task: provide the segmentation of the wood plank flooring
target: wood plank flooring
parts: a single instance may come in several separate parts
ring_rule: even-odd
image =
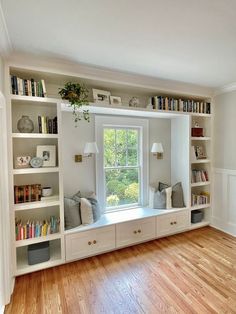
[[[210,227],[200,229],[138,245],[109,253],[23,276],[17,278],[11,304],[6,307],[5,314],[32,313],[64,313],[77,314],[118,313],[122,314],[129,313],[195,313],[199,314],[210,313],[236,313],[236,238],[225,234]]]

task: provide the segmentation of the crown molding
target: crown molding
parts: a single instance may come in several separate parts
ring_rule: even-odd
[[[228,84],[221,87],[215,90],[214,95],[215,96],[222,94],[227,93],[234,91],[236,91],[236,82],[234,82],[229,84]]]
[[[0,40],[0,55],[6,55],[12,50],[12,46],[8,31],[4,15],[1,4],[0,2],[0,35],[1,33]]]

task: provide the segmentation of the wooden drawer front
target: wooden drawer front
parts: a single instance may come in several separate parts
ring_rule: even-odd
[[[66,235],[66,259],[67,261],[85,257],[87,256],[94,255],[98,253],[114,249],[115,247],[115,226],[111,226],[88,231],[75,233],[77,234]]]
[[[128,245],[136,243],[155,238],[155,217],[150,217],[152,218],[143,219],[125,223],[117,224],[116,227],[116,246],[119,247],[128,246]]]
[[[188,215],[189,215],[187,211],[176,213],[156,217],[157,221],[156,225],[157,231],[157,236],[159,236],[171,234],[188,228],[188,220],[189,222]]]

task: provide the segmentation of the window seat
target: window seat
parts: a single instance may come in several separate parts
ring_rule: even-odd
[[[90,230],[107,226],[140,219],[145,218],[173,213],[182,211],[187,209],[186,207],[182,208],[162,209],[154,209],[146,207],[137,207],[139,208],[134,208],[130,209],[107,213],[103,214],[100,219],[96,222],[92,224],[88,225],[81,225],[75,228],[69,229],[70,230],[65,230],[65,234],[71,234]]]

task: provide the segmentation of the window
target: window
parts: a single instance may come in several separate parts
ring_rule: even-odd
[[[99,153],[97,156],[96,168],[97,172],[97,190],[99,201],[105,211],[119,210],[125,208],[143,205],[146,200],[147,188],[147,145],[148,141],[147,134],[148,121],[142,119],[105,117],[96,117],[96,139],[99,149]]]
[[[139,146],[139,142],[140,138],[139,133],[139,129],[133,128],[122,128],[110,127],[108,128],[104,128],[103,133],[104,161],[104,172],[106,192],[106,208],[110,208],[120,206],[136,205],[140,203],[140,169]]]

